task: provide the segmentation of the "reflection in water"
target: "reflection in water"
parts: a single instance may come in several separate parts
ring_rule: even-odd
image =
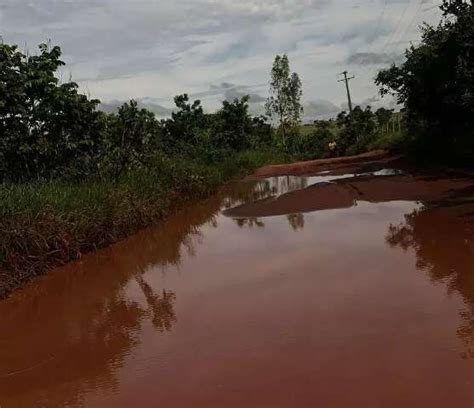
[[[276,196],[305,188],[308,186],[308,177],[284,176],[282,177],[276,177],[262,181],[270,184],[272,190]]]
[[[236,200],[227,200],[225,204],[225,208],[229,208],[240,205],[270,198],[276,198],[284,194],[294,191],[305,189],[310,181],[314,182],[319,179],[325,179],[330,176],[303,177],[295,176],[279,176],[256,181],[250,183],[253,187],[253,192],[247,195],[244,199]],[[237,217],[233,219],[239,227],[255,227],[262,228],[266,225],[260,218],[254,217]],[[296,231],[304,228],[304,216],[301,212],[287,215],[288,222],[292,229]]]
[[[176,299],[176,295],[171,291],[163,290],[162,294],[156,294],[152,287],[144,280],[142,276],[137,276],[136,280],[143,292],[147,301],[149,307],[152,313],[152,322],[155,328],[160,331],[170,331],[174,322],[176,322],[176,316],[173,309],[173,304]]]
[[[254,217],[249,218],[234,218],[235,223],[241,228],[246,227],[252,228],[254,227],[261,228],[265,228],[265,223],[261,219]],[[300,213],[296,213],[294,214],[290,214],[286,216],[289,224],[294,231],[302,230],[304,227],[304,214]]]
[[[297,213],[295,214],[291,214],[287,215],[287,218],[290,225],[295,231],[301,230],[304,228],[305,222],[304,215],[301,213]]]
[[[325,184],[334,182],[338,180],[346,180],[350,181],[354,179],[370,177],[370,178],[379,177],[384,177],[402,175],[406,175],[405,171],[398,169],[384,168],[376,171],[368,171],[352,173],[332,174],[328,171],[319,173],[313,176],[281,176],[258,180],[256,183],[254,193],[247,197],[253,201],[265,198],[272,197],[277,197],[284,194],[303,189],[320,184]]]
[[[275,198],[283,194],[293,191],[299,190],[307,187],[309,178],[305,177],[289,176],[282,177],[275,177],[247,182],[240,182],[232,185],[232,187],[237,187],[241,190],[240,194],[224,198],[223,203],[223,207],[227,209],[236,206],[257,201],[271,198]]]
[[[432,281],[446,283],[449,293],[456,292],[462,296],[466,307],[460,314],[463,322],[457,331],[466,348],[465,357],[474,357],[474,227],[472,215],[472,207],[461,205],[441,208],[420,208],[405,216],[404,222],[398,225],[390,225],[386,239],[387,243],[393,247],[399,247],[406,251],[410,248],[414,249],[416,256],[418,269],[427,272]]]
[[[7,407],[52,406],[313,406],[315,401],[321,406],[458,406],[474,397],[469,381],[474,380],[474,360],[463,361],[453,351],[459,342],[455,332],[459,302],[447,298],[443,290],[427,283],[424,275],[413,273],[415,254],[419,269],[427,271],[433,281],[446,283],[451,291],[461,294],[466,304],[458,334],[473,357],[474,322],[473,233],[467,217],[469,210],[461,207],[421,208],[415,203],[421,197],[446,197],[456,183],[446,179],[431,193],[432,182],[383,173],[383,177],[334,182],[322,181],[314,188],[311,178],[285,177],[227,185],[218,195],[184,209],[157,228],[151,229],[44,277],[0,304],[0,405]],[[222,209],[258,200],[278,209],[279,218],[241,217],[232,222],[218,214]],[[309,213],[312,200],[328,211]],[[411,250],[402,257],[385,244]],[[400,292],[409,289],[414,294],[400,303]],[[386,227],[409,212],[402,224]],[[362,202],[351,209],[355,197]],[[287,233],[290,227],[298,233]]]
[[[102,299],[95,297],[95,288],[90,288],[87,298],[80,306],[73,295],[68,303],[70,290],[63,294],[57,293],[48,303],[42,299],[22,299],[14,313],[7,315],[2,314],[2,335],[0,351],[1,370],[0,379],[0,394],[3,403],[8,405],[10,397],[15,398],[16,403],[10,406],[59,406],[81,404],[82,396],[85,391],[101,386],[106,390],[112,389],[116,384],[114,367],[122,365],[125,357],[137,342],[137,337],[144,311],[137,302],[127,300],[122,297],[120,289],[121,283],[118,283],[108,297]],[[15,324],[21,324],[22,330],[15,329]],[[44,371],[48,371],[47,377],[40,374]],[[27,315],[34,310],[35,316]]]
[[[189,207],[169,219],[159,228],[144,231],[107,249],[86,256],[79,262],[72,263],[34,282],[23,291],[16,292],[8,299],[0,303],[0,406],[48,406],[83,405],[83,397],[91,390],[111,391],[117,387],[118,381],[115,376],[127,357],[137,347],[144,322],[149,321],[158,332],[169,332],[178,320],[174,308],[178,296],[168,288],[156,287],[145,280],[144,273],[151,268],[166,270],[180,265],[184,250],[191,256],[195,254],[197,245],[202,241],[202,226],[217,227],[216,215],[224,203],[244,202],[253,191],[254,183],[246,183],[221,192],[209,199]],[[48,280],[46,285],[42,285],[42,279]],[[46,371],[48,375],[42,376],[41,371]]]
[[[236,224],[241,228],[245,226],[252,228],[253,227],[263,228],[265,226],[264,222],[260,220],[257,218],[238,218],[240,219],[235,219]]]
[[[169,331],[176,319],[172,306],[176,298],[173,292],[163,291],[162,295],[157,294],[139,273],[136,278],[146,298],[150,312],[137,301],[126,296],[127,271],[120,267],[122,258],[117,260],[114,278],[109,273],[101,279],[92,279],[97,287],[87,287],[81,282],[90,282],[89,279],[80,280],[80,274],[101,274],[102,262],[85,261],[79,271],[79,276],[71,276],[70,287],[60,285],[45,293],[38,293],[38,297],[14,299],[8,301],[14,302],[16,310],[10,314],[2,314],[1,322],[3,334],[0,345],[0,394],[3,403],[8,405],[9,396],[17,398],[12,406],[47,406],[82,405],[82,397],[87,390],[94,389],[113,390],[117,383],[115,373],[118,367],[122,366],[125,358],[137,344],[142,324],[149,314],[156,329]],[[40,374],[42,370],[47,370],[47,377]],[[22,327],[21,331],[14,327],[19,323]]]
[[[377,203],[395,201],[410,201],[433,202],[442,200],[455,202],[461,197],[466,198],[466,193],[472,186],[472,179],[463,175],[452,176],[446,175],[435,176],[428,174],[413,176],[392,170],[384,169],[377,172],[329,175],[286,180],[286,177],[279,177],[275,183],[279,188],[281,193],[262,199],[240,204],[234,207],[226,209],[222,214],[234,218],[259,218],[334,209],[347,209],[354,206],[359,202],[368,202]],[[306,187],[307,183],[312,183]]]

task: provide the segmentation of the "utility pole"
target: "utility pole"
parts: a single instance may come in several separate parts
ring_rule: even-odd
[[[340,80],[337,81],[340,82],[345,82],[347,92],[348,102],[350,114],[351,120],[352,118],[352,104],[350,92],[349,87],[349,82],[350,80],[355,78],[355,76],[349,77],[347,77],[348,72],[346,70],[339,75],[344,75],[344,78]]]

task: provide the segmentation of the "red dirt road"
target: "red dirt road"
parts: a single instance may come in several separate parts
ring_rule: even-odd
[[[393,201],[420,201],[426,204],[434,204],[443,202],[466,203],[470,195],[474,196],[474,178],[471,174],[442,170],[435,172],[423,173],[411,168],[403,174],[381,176],[370,174],[388,168],[400,170],[405,169],[399,157],[393,157],[382,151],[377,151],[358,156],[295,163],[287,165],[267,166],[258,170],[250,179],[256,179],[286,176],[319,176],[323,170],[325,176],[348,175],[348,177],[326,182],[317,182],[305,188],[241,205],[223,212],[228,216],[235,218],[250,218],[309,212],[321,210],[347,208],[351,207],[359,201],[375,203]]]

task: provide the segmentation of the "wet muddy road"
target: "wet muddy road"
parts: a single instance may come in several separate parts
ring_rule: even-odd
[[[283,176],[232,184],[210,199],[183,210],[160,227],[143,232],[123,242],[48,274],[0,303],[0,407],[51,407],[74,406],[111,407],[474,407],[474,180],[468,176],[455,173],[424,174],[396,167],[396,163],[381,161],[323,170],[307,176]]]

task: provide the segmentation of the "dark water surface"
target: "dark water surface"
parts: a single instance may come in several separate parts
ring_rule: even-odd
[[[257,218],[226,217],[221,210],[259,199],[270,201],[293,192],[311,188],[321,183],[340,183],[325,173],[312,178],[288,177],[232,185],[214,197],[187,208],[161,225],[44,276],[0,303],[0,407],[50,407],[73,406],[110,407],[474,407],[474,207],[467,192],[456,200],[435,202],[354,200],[352,207]],[[364,177],[401,177],[398,172],[384,171]]]

